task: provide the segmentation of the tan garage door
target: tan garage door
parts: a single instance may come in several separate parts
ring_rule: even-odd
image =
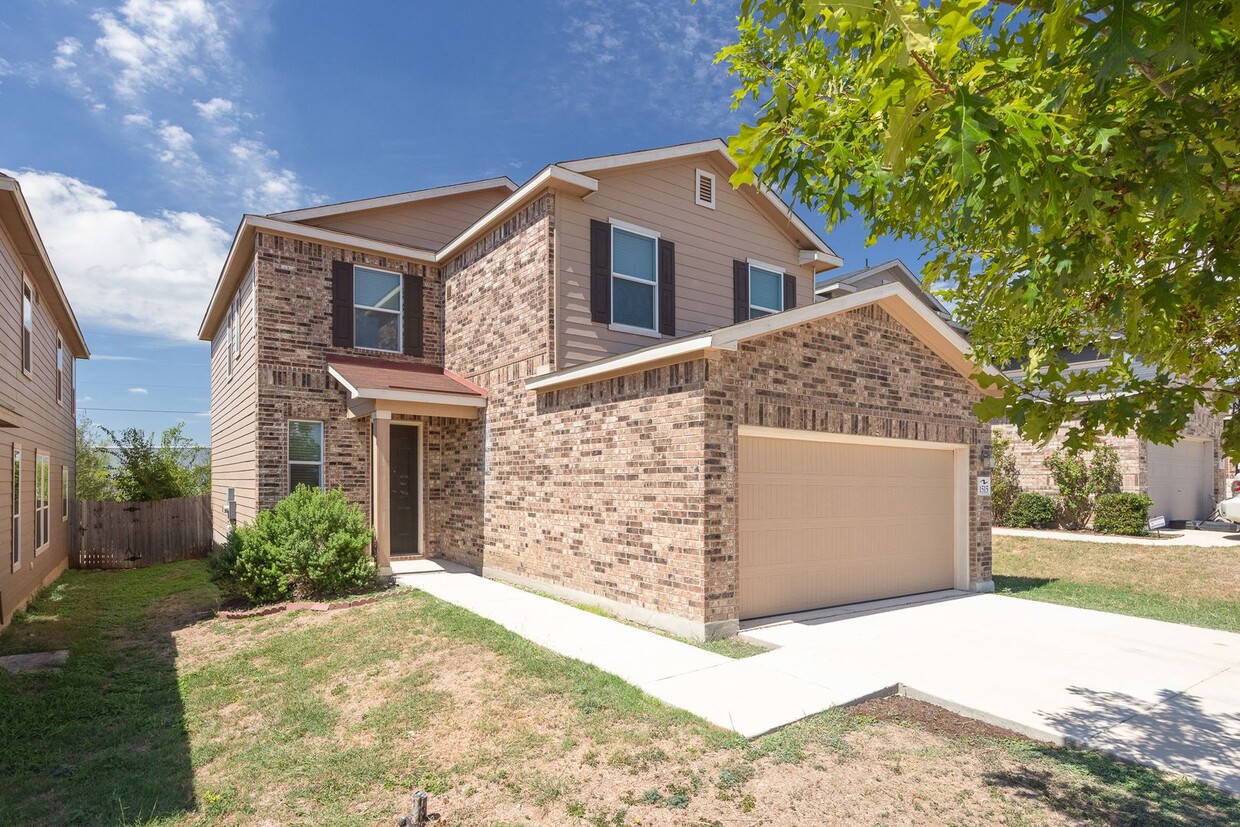
[[[1148,492],[1153,502],[1150,514],[1164,516],[1169,520],[1195,520],[1208,518],[1213,510],[1213,444],[1205,440],[1185,439],[1171,446],[1147,443],[1147,462]]]
[[[953,450],[741,436],[739,461],[739,617],[752,618],[954,587],[955,509],[955,466]]]

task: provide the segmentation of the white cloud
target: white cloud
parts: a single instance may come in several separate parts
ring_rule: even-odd
[[[214,97],[205,102],[195,100],[193,104],[203,118],[209,121],[215,121],[227,115],[232,114],[235,109],[235,104],[230,100],[218,97]]]
[[[185,340],[195,340],[197,328],[230,243],[230,234],[215,221],[196,212],[165,212],[146,216],[120,208],[103,190],[78,179],[51,171],[4,171],[19,180],[47,248],[75,311],[84,324],[92,323],[112,329],[162,335]]]
[[[553,90],[566,106],[588,111],[600,101],[613,108],[620,101],[632,107],[662,114],[675,112],[677,119],[701,130],[727,130],[734,127],[734,116],[730,114],[731,93],[734,86],[724,66],[713,64],[717,51],[735,39],[736,5],[722,0],[698,0],[694,3],[640,0],[619,4],[606,0],[560,0],[565,11],[565,43],[575,59],[568,62],[563,75],[552,77]]]
[[[128,389],[128,393],[139,395],[148,395],[149,391],[145,388],[141,387],[132,387]]]
[[[242,22],[231,0],[123,0],[116,7],[95,12],[91,17],[98,27],[96,38],[87,45],[73,37],[59,41],[51,61],[57,77],[98,113],[117,112],[121,126],[137,132],[168,184],[192,191],[199,202],[230,218],[238,210],[269,213],[326,200],[305,185],[296,172],[279,164],[279,153],[256,132],[245,128],[258,120],[237,93],[250,85],[243,59],[232,46]],[[195,113],[203,120],[203,129],[192,132],[182,124]]]

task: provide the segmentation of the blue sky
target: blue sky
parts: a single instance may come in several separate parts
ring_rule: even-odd
[[[729,109],[733,84],[712,55],[731,38],[737,2],[671,0],[459,3],[331,2],[304,0],[6,0],[0,23],[0,111],[9,117],[0,133],[0,167],[19,178],[95,357],[79,366],[79,412],[108,427],[161,429],[183,419],[192,437],[209,440],[207,346],[193,338],[239,216],[506,174],[520,183],[548,162],[731,135],[743,116]],[[866,249],[864,228],[857,220],[826,235],[850,270],[898,256],[915,268],[920,246],[886,239]],[[824,222],[802,210],[803,218],[820,231]]]

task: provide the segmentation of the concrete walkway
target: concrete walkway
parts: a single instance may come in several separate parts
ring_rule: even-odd
[[[1240,533],[1185,529],[1172,529],[1164,530],[1165,534],[1183,536],[1161,538],[1114,535],[1105,535],[1077,532],[999,527],[994,527],[991,532],[995,535],[1114,544],[1149,546],[1193,546],[1205,548],[1230,547],[1240,548]]]
[[[932,600],[898,600],[747,623],[742,636],[778,648],[756,656],[734,660],[433,561],[404,565],[396,579],[492,620],[546,648],[594,664],[670,704],[751,738],[826,709],[897,691],[1055,743],[1074,743],[1186,775],[1240,795],[1240,635],[992,595],[941,593]]]

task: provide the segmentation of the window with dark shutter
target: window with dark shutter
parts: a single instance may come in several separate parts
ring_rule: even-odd
[[[734,259],[734,322],[739,323],[750,319],[749,300],[749,266],[747,262]]]
[[[783,309],[788,310],[797,307],[796,286],[796,280],[794,275],[785,272],[783,279]]]
[[[332,344],[337,347],[353,347],[353,265],[348,262],[336,260],[332,262],[332,291],[333,323]]]
[[[666,336],[676,336],[675,269],[675,245],[666,239],[660,239],[658,243],[658,254],[659,258],[658,271],[659,282],[658,287],[659,332]]]
[[[591,219],[590,238],[591,242],[590,291],[591,317],[593,322],[606,324],[611,321],[610,281],[611,267],[611,229],[609,223]]]
[[[404,306],[403,335],[403,352],[407,355],[424,356],[424,278],[419,275],[406,274],[403,278]]]

